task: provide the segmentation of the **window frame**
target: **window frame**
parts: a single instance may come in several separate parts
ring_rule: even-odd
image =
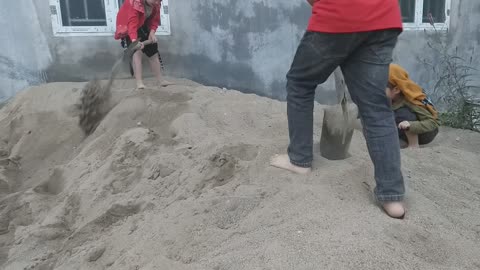
[[[432,24],[423,22],[423,16],[424,0],[415,0],[415,5],[414,22],[404,22],[403,24],[404,30],[410,31],[427,30],[435,30],[448,31],[450,24],[450,20],[451,0],[445,0],[445,23],[436,23]]]
[[[105,26],[63,26],[62,13],[60,4],[60,0],[49,0],[51,20],[52,22],[52,28],[54,36],[106,36],[113,36],[116,28],[116,16],[120,7],[119,8],[118,0],[103,0],[105,5],[105,10],[107,25]],[[158,27],[156,34],[159,35],[171,35],[168,0],[162,0],[161,17],[162,25]]]

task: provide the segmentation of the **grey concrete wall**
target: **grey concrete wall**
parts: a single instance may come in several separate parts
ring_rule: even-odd
[[[114,41],[112,37],[54,37],[52,29],[49,4],[49,0],[22,0],[18,1],[0,1],[0,35],[3,39],[0,43],[0,103],[11,97],[21,90],[29,86],[44,83],[50,81],[82,81],[89,80],[95,77],[106,78],[113,63],[121,52],[118,42]]]
[[[34,0],[24,0],[20,1],[0,1],[0,34],[1,38],[0,47],[0,103],[14,95],[19,90],[33,84],[41,83],[46,81],[46,75],[45,71],[53,61],[51,56],[46,36],[40,26],[40,19],[35,11]]]
[[[205,84],[241,90],[279,99],[285,99],[285,75],[291,63],[297,46],[305,30],[311,10],[304,0],[253,0],[247,1],[225,0],[172,0],[169,8],[172,32],[171,36],[160,37],[160,51],[164,60],[167,74],[172,76],[189,78]],[[111,37],[53,37],[48,0],[22,0],[17,2],[3,1],[0,5],[0,20],[15,22],[12,27],[0,28],[0,35],[16,37],[0,44],[0,59],[9,58],[12,65],[0,64],[0,97],[10,96],[16,91],[27,85],[45,81],[84,81],[95,77],[106,77],[111,66],[121,50],[118,42]],[[451,23],[450,31],[444,35],[444,41],[452,50],[457,46],[461,56],[469,57],[480,42],[480,0],[452,0]],[[413,78],[428,89],[435,84],[435,75],[420,62],[419,58],[429,58],[434,62],[436,57],[427,46],[427,41],[431,39],[431,33],[405,31],[401,36],[394,59],[409,70]],[[333,83],[330,79],[326,84],[320,87],[316,98],[324,103],[334,102]],[[20,47],[13,44],[14,41],[25,41]],[[2,69],[7,69],[11,75],[5,76]],[[479,66],[479,57],[476,57],[474,65]],[[14,13],[7,11],[13,9],[18,12]]]
[[[168,65],[174,74],[181,74],[187,69],[189,77],[206,84],[213,84],[245,91],[253,91],[260,94],[281,99],[285,97],[285,75],[290,65],[297,46],[304,31],[311,11],[305,1],[277,0],[266,1],[258,0],[245,1],[227,0],[210,0],[206,1],[172,1],[172,14],[173,36],[167,43],[168,48],[166,52]]]

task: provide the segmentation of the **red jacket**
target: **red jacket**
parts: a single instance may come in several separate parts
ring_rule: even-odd
[[[121,7],[117,15],[116,26],[115,39],[119,39],[126,38],[128,35],[132,41],[137,39],[137,33],[138,29],[142,27],[147,19],[145,15],[144,0],[125,0],[124,4]],[[148,24],[149,31],[156,31],[160,23],[160,5],[152,6],[152,15],[151,19]]]

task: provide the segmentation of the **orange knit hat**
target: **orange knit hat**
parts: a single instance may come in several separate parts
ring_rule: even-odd
[[[396,64],[391,64],[389,71],[389,83],[394,86],[399,88],[402,93],[408,102],[412,103],[412,104],[426,108],[433,116],[436,120],[438,117],[438,113],[435,109],[432,103],[428,100],[427,96],[421,87],[410,79],[407,71],[400,66]]]

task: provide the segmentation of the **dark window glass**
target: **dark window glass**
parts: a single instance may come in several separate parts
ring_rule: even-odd
[[[104,0],[60,0],[60,3],[62,15],[62,20],[63,26],[105,26],[107,25],[105,9]]]
[[[423,15],[423,22],[426,23],[430,23],[431,19],[435,23],[443,23],[446,21],[445,6],[445,0],[424,0]]]
[[[415,0],[399,0],[400,8],[401,6],[402,19],[404,23],[411,23],[415,22]]]

